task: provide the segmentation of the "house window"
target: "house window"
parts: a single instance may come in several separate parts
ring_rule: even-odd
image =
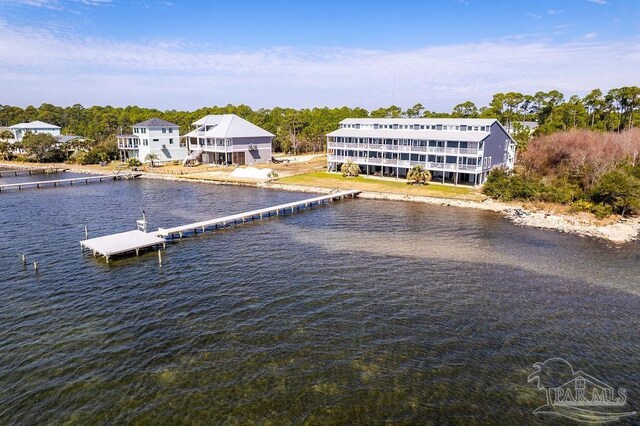
[[[170,138],[169,140],[169,144],[173,144],[173,138]]]
[[[153,142],[159,142],[159,139],[153,139]]]
[[[166,133],[166,128],[162,128],[162,133]]]
[[[168,131],[169,129],[169,133],[173,133],[173,128],[169,128]]]
[[[143,144],[144,146],[148,146],[148,139],[143,139]]]

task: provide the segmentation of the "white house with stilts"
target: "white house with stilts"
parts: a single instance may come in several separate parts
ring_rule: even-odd
[[[150,162],[149,154],[155,154],[156,158],[153,160],[158,162],[181,161],[187,156],[187,148],[180,138],[179,125],[157,118],[153,118],[133,125],[131,134],[125,134],[117,135],[118,148],[120,151],[122,160],[125,161],[131,158],[135,158],[142,162]]]
[[[267,131],[234,114],[224,114],[222,115],[208,115],[193,123],[194,130],[185,135],[190,154],[186,161],[199,159],[203,163],[207,163],[223,165],[247,165],[271,162],[272,142],[274,135]]]
[[[46,133],[50,134],[55,137],[60,136],[61,134],[61,127],[40,121],[34,121],[27,123],[20,123],[7,128],[13,133],[14,137],[13,141],[11,140],[9,142],[21,142],[27,133],[32,133],[36,134],[41,133]]]

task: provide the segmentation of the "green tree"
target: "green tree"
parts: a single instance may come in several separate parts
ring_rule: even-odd
[[[628,171],[620,168],[601,175],[599,180],[593,188],[592,196],[593,202],[606,204],[611,206],[615,212],[623,216],[627,213],[637,213],[640,209],[640,181]]]
[[[0,132],[0,140],[5,141],[3,142],[8,142],[9,139],[14,139],[14,135],[13,134],[10,130],[6,129],[5,129]]]
[[[359,176],[360,171],[360,167],[358,164],[351,161],[342,164],[340,169],[343,176],[346,177],[355,177]]]
[[[410,118],[413,118],[420,117],[422,112],[424,109],[423,105],[420,103],[418,103],[411,107],[406,110],[406,116]]]
[[[589,126],[594,127],[597,117],[599,121],[603,119],[603,115],[606,111],[606,107],[607,105],[602,92],[600,89],[594,89],[587,95],[583,99],[583,103],[586,107],[588,111],[590,122]]]
[[[43,162],[49,152],[55,148],[57,141],[51,134],[45,133],[27,133],[23,138],[22,142],[24,147],[28,154],[35,157],[38,162]]]
[[[431,179],[431,173],[422,166],[417,165],[410,169],[407,175],[407,179],[409,183],[416,184],[424,184],[428,183]]]
[[[452,115],[453,117],[470,118],[476,118],[480,115],[478,109],[474,103],[470,101],[465,102],[457,105],[453,108]]]
[[[11,145],[7,142],[0,142],[0,155],[3,159],[7,161],[11,159],[11,152],[12,154]]]
[[[145,162],[150,162],[151,167],[152,169],[155,165],[155,161],[159,160],[159,155],[154,153],[150,153],[145,156]]]

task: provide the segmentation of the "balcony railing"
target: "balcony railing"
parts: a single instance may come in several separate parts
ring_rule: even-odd
[[[415,166],[421,166],[431,170],[458,171],[481,172],[481,167],[478,165],[471,165],[452,163],[445,163],[395,159],[368,157],[357,157],[333,155],[328,155],[328,161],[333,162],[346,162],[351,161],[365,165],[385,165],[403,167],[409,168]]]
[[[481,154],[481,150],[474,148],[461,148],[439,147],[416,146],[410,145],[392,145],[373,143],[356,143],[334,142],[329,142],[327,146],[330,149],[338,149],[340,148],[357,151],[375,150],[379,150],[395,152],[425,152],[433,154],[444,154],[467,155],[475,156]]]
[[[136,144],[130,144],[118,143],[118,148],[121,149],[138,149],[140,145]]]

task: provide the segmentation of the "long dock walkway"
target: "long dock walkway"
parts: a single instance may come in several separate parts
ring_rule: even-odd
[[[215,229],[220,226],[225,226],[230,223],[245,222],[252,219],[268,217],[274,215],[286,214],[288,212],[293,212],[302,208],[307,208],[318,205],[349,197],[353,198],[361,191],[349,190],[290,203],[275,206],[246,212],[218,218],[165,229],[161,228],[158,229],[157,235],[163,237],[178,235],[181,237],[186,233],[193,232],[194,234],[201,229],[202,233],[211,228]]]
[[[13,189],[22,190],[22,189],[41,188],[49,186],[54,187],[66,184],[73,185],[76,183],[83,183],[87,184],[90,182],[97,181],[101,182],[107,180],[115,180],[130,179],[138,177],[138,174],[113,174],[109,175],[91,176],[76,178],[72,178],[34,182],[28,182],[0,185],[0,192],[1,192]]]
[[[58,168],[23,168],[21,169],[8,169],[0,170],[0,178],[13,177],[34,175],[41,174],[57,173],[66,171],[68,169]]]
[[[208,229],[215,229],[238,223],[244,223],[249,220],[262,219],[266,217],[282,215],[303,209],[330,203],[336,200],[347,198],[354,198],[361,192],[356,190],[348,190],[265,208],[236,214],[170,228],[160,228],[155,232],[144,232],[140,230],[131,231],[80,241],[81,247],[91,250],[95,256],[99,254],[105,257],[108,263],[110,256],[133,252],[137,255],[141,249],[165,245],[167,236],[172,238],[176,235],[182,238],[186,234],[196,235],[199,230],[203,233]]]

